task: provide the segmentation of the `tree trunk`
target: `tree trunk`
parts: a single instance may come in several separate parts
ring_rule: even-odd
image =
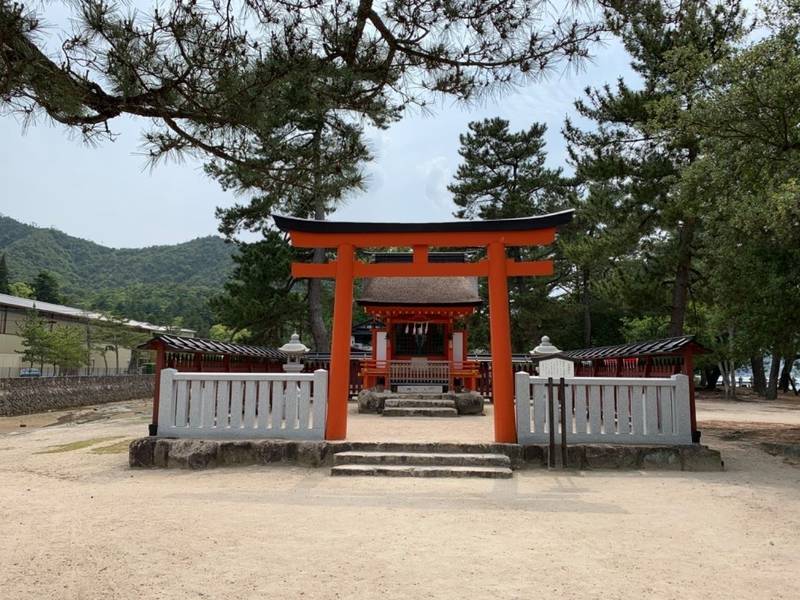
[[[788,392],[789,388],[789,382],[791,373],[794,363],[796,359],[796,355],[792,357],[785,357],[782,372],[780,376],[779,383],[779,387],[784,393]]]
[[[721,371],[719,367],[715,365],[715,366],[706,367],[704,370],[706,380],[705,383],[705,389],[709,391],[716,391],[717,387],[717,382],[721,374]]]
[[[718,368],[721,374],[722,383],[723,387],[723,393],[725,398],[729,398],[729,385],[728,374],[725,367],[725,361],[721,361],[718,365]]]
[[[724,397],[727,399],[736,399],[736,384],[735,365],[734,361],[726,361],[724,360],[720,362],[718,367],[721,373],[724,391]]]
[[[693,255],[692,246],[694,236],[695,224],[694,219],[687,218],[679,230],[678,245],[678,262],[676,270],[672,296],[672,309],[669,330],[669,336],[683,336],[685,318],[687,309],[691,267]]]
[[[773,354],[770,369],[766,390],[766,399],[771,400],[777,399],[778,381],[781,362],[781,357],[777,354]]]
[[[584,327],[584,347],[591,347],[592,331],[591,306],[591,299],[589,287],[589,275],[588,270],[583,270],[582,275],[582,294],[581,298],[583,307]]]
[[[329,334],[324,319],[322,300],[322,281],[316,278],[308,279],[308,295],[310,327],[314,341],[315,349],[320,352],[327,352],[330,347]],[[315,132],[314,137],[315,151],[313,183],[314,195],[314,220],[325,220],[325,200],[321,196],[320,149],[322,130],[321,125]],[[325,249],[318,248],[313,251],[312,263],[319,263],[325,262]]]
[[[757,395],[766,396],[766,379],[763,356],[761,355],[757,355],[750,358],[752,374],[752,388]]]
[[[128,373],[139,372],[136,368],[138,365],[138,350],[134,348],[131,351],[131,353],[127,369]]]

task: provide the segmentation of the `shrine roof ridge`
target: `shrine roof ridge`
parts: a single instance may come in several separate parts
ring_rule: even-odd
[[[346,234],[369,233],[431,233],[464,232],[523,231],[552,228],[567,224],[573,219],[574,208],[562,211],[538,216],[488,220],[409,223],[334,221],[305,219],[274,214],[272,216],[278,228],[286,232],[295,231],[307,233],[339,233]]]

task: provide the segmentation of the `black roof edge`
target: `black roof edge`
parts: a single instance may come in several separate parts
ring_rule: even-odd
[[[338,221],[323,221],[284,216],[275,214],[272,215],[276,225],[282,231],[296,231],[308,233],[425,233],[505,231],[523,231],[556,227],[568,224],[573,218],[574,208],[544,215],[509,219],[420,223],[356,222]]]

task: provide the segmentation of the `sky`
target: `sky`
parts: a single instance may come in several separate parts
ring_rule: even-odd
[[[143,154],[141,133],[148,128],[148,122],[127,117],[110,123],[117,139],[88,147],[75,133],[43,120],[26,128],[12,116],[0,116],[0,213],[23,222],[60,229],[66,233],[112,247],[141,247],[182,242],[218,232],[213,210],[246,200],[225,191],[203,173],[200,161],[167,162],[150,169]],[[369,143],[376,160],[367,167],[367,190],[351,197],[331,218],[335,220],[434,221],[451,220],[455,207],[446,188],[459,164],[458,138],[470,121],[498,116],[510,121],[512,130],[527,128],[535,121],[545,123],[549,167],[566,167],[567,153],[561,130],[566,116],[575,117],[573,105],[586,88],[633,77],[625,52],[617,42],[611,41],[595,49],[593,58],[577,72],[555,72],[545,79],[468,107],[443,100],[431,115],[413,113],[384,131],[369,131]]]

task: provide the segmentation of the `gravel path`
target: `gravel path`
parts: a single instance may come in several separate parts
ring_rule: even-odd
[[[728,471],[720,473],[518,471],[512,480],[431,480],[330,478],[326,470],[252,467],[191,472],[168,470],[131,471],[127,466],[126,441],[145,433],[147,404],[131,402],[48,416],[26,417],[28,428],[0,419],[0,597],[11,599],[197,599],[462,598],[721,598],[795,599],[800,585],[796,540],[800,539],[800,468],[749,446],[708,434],[703,440],[722,451]],[[472,422],[492,424],[489,417]]]

